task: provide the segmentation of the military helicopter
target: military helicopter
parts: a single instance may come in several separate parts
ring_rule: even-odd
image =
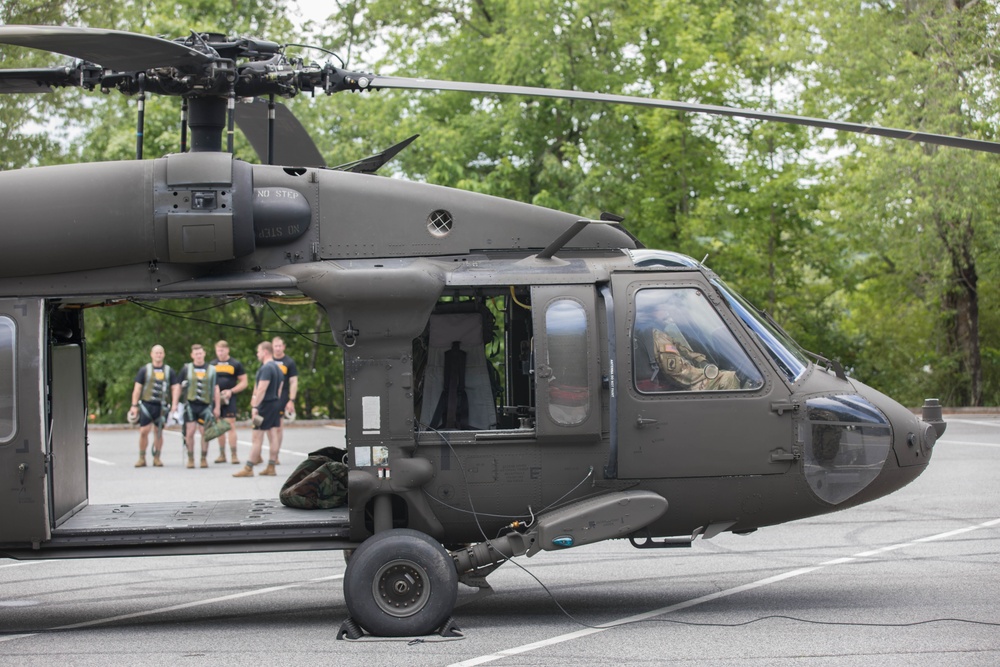
[[[373,174],[403,146],[330,170],[303,128],[275,97],[393,88],[557,97],[779,121],[993,152],[1000,144],[909,131],[713,106],[585,92],[378,76],[288,57],[282,44],[199,32],[174,40],[109,30],[40,26],[2,26],[0,43],[46,50],[79,59],[72,66],[0,72],[0,93],[33,93],[64,86],[183,97],[185,109],[180,152],[155,159],[43,167],[0,173],[0,199],[7,238],[0,252],[0,555],[22,559],[333,549],[350,552],[344,583],[349,635],[419,636],[448,628],[460,581],[477,587],[506,560],[620,538],[639,548],[670,548],[856,506],[900,489],[923,472],[945,427],[937,400],[928,399],[919,418],[887,396],[846,375],[841,365],[803,351],[781,328],[698,261],[674,252],[644,248],[612,214],[593,220],[517,202]],[[116,299],[150,300],[223,295],[262,299],[293,296],[310,297],[324,310],[345,359],[348,507],[309,512],[262,501],[105,506],[88,504],[84,306]],[[240,124],[266,165],[249,164],[232,156],[233,125]],[[137,158],[142,158],[142,108],[139,104]]]

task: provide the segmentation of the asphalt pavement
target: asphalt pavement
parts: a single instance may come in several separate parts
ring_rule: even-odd
[[[276,476],[241,478],[232,477],[243,465],[213,463],[219,455],[218,440],[209,443],[208,468],[186,469],[186,454],[181,433],[176,427],[165,429],[162,455],[163,467],[134,468],[138,456],[138,428],[95,428],[90,430],[88,457],[90,503],[95,504],[109,504],[126,502],[144,502],[276,498],[284,481],[309,453],[330,446],[344,447],[345,439],[342,423],[326,423],[318,426],[305,422],[294,422],[284,429],[285,433]],[[245,464],[251,449],[251,431],[246,425],[237,425],[237,436],[239,461]],[[200,443],[196,449],[196,467],[200,458]],[[265,438],[263,450],[266,460],[268,448]],[[230,460],[230,448],[226,445],[226,457]],[[147,463],[152,464],[152,456],[147,452]],[[256,466],[257,473],[264,466]]]
[[[996,666],[1000,659],[1000,414],[948,416],[949,426],[927,471],[909,486],[886,498],[846,511],[764,529],[747,536],[723,534],[685,550],[638,550],[619,540],[516,560],[489,576],[494,592],[484,595],[465,588],[454,617],[464,636],[450,641],[336,641],[336,631],[347,614],[341,587],[345,564],[339,552],[320,552],[17,562],[0,559],[0,665],[122,665],[297,665],[320,662],[378,665],[719,665]],[[178,440],[166,447],[165,467],[134,469],[134,433],[127,431],[92,432],[90,471],[92,501],[275,497],[283,478],[306,453],[344,437],[336,426],[290,428],[277,478],[235,479],[232,464],[185,470]]]

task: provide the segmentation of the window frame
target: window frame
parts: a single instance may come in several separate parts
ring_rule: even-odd
[[[730,325],[728,320],[713,301],[706,287],[698,284],[685,283],[673,285],[667,284],[651,284],[638,286],[630,290],[631,308],[629,327],[629,344],[631,348],[631,389],[640,395],[648,397],[697,395],[702,396],[720,394],[755,395],[767,386],[767,375],[754,360],[754,356]],[[639,340],[640,330],[639,322],[640,304],[643,292],[661,291],[665,290],[695,292],[704,300],[705,308],[702,312],[711,313],[716,319],[714,330],[723,327],[728,335],[729,353],[737,352],[742,356],[737,360],[745,373],[751,371],[756,374],[751,378],[757,381],[755,386],[732,389],[653,388],[644,388],[640,386],[640,375],[638,371],[640,356],[648,347]]]

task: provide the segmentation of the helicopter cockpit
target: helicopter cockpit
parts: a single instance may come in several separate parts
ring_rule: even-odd
[[[633,359],[636,388],[643,393],[679,391],[722,391],[758,390],[763,384],[763,378],[700,290],[693,288],[654,288],[641,289],[635,294],[636,324],[633,335]]]

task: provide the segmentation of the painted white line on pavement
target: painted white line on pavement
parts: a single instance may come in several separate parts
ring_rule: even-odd
[[[344,574],[338,574],[285,585],[275,586],[213,598],[183,603],[166,607],[125,614],[50,628],[49,631],[60,631],[77,629],[110,623],[212,604],[291,589],[320,582],[334,580],[343,578]],[[31,634],[13,635],[0,638],[0,642],[35,636],[40,633],[29,633]]]
[[[115,466],[116,464],[114,462],[108,461],[92,456],[88,456],[88,461],[94,463],[110,466]]]
[[[1000,427],[1000,421],[983,421],[963,419],[949,418],[945,421],[948,423],[958,423],[978,425],[988,426],[995,427]]]
[[[0,569],[6,568],[23,566],[46,562],[50,562],[52,561],[42,559],[44,560],[34,560],[18,561],[11,563],[0,565]]]
[[[1000,518],[984,523],[921,538],[860,553],[854,556],[827,561],[816,566],[801,568],[746,584],[710,594],[641,614],[624,618],[532,643],[503,650],[449,665],[448,667],[470,667],[487,663],[595,634],[623,625],[650,619],[684,609],[818,571],[826,567],[847,563],[922,543],[944,539],[984,528],[1000,525]]]
[[[283,447],[280,451],[280,454],[287,454],[307,458],[310,454],[288,449]],[[252,442],[239,439],[238,438],[237,443],[247,448],[252,447]],[[181,437],[181,432],[168,431],[171,433],[176,433],[177,437]],[[265,440],[264,446],[264,450],[266,453],[268,445]],[[228,447],[228,441],[227,443],[227,449]]]
[[[938,440],[937,443],[947,445],[956,445],[979,446],[996,448],[1000,448],[1000,443],[989,443],[965,441],[945,440]]]

